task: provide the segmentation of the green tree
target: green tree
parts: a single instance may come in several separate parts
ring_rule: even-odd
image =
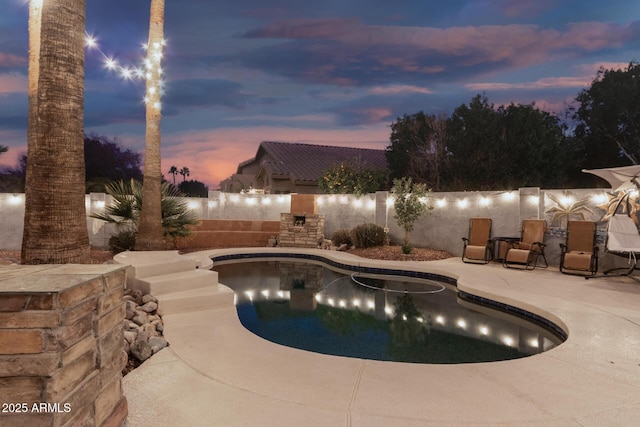
[[[26,175],[24,227],[21,258],[23,264],[64,263],[89,263],[90,247],[86,223],[83,127],[84,93],[84,53],[86,10],[85,0],[55,0],[57,1],[30,2],[28,95],[29,99],[28,126],[28,159]]]
[[[402,246],[403,253],[410,253],[412,248],[409,242],[410,232],[413,231],[415,221],[426,213],[433,210],[433,206],[429,205],[426,200],[430,192],[424,183],[413,183],[412,178],[403,178],[401,179],[394,179],[391,191],[394,201],[394,218],[398,224],[405,232],[404,242]]]
[[[496,154],[496,158],[501,163],[494,165],[499,173],[497,186],[493,188],[518,188],[528,186],[535,186],[547,188],[556,188],[566,183],[567,177],[567,170],[571,168],[573,159],[566,155],[566,147],[563,129],[557,116],[540,110],[533,104],[526,105],[513,103],[506,107],[502,106],[497,109],[499,117],[499,126],[497,138],[499,147],[503,150],[501,154]]]
[[[353,194],[360,196],[371,193],[385,188],[388,181],[388,176],[387,171],[368,167],[359,158],[349,161],[338,163],[326,169],[322,175],[318,182],[318,188],[322,191],[329,194]]]
[[[404,115],[391,125],[390,145],[386,148],[386,155],[391,173],[391,178],[410,177],[417,182],[425,182],[437,191],[441,190],[441,178],[442,172],[449,160],[449,154],[446,146],[447,124],[447,117],[442,114],[438,116],[428,115],[421,111],[413,115]]]
[[[96,135],[84,136],[85,177],[87,188],[87,192],[104,192],[106,184],[115,180],[142,180],[141,158],[141,154],[123,147],[115,141],[112,141],[105,137]]]
[[[600,69],[590,87],[581,91],[576,98],[576,104],[570,108],[570,115],[577,123],[574,133],[577,139],[582,141],[585,154],[583,167],[590,168],[619,166],[639,163],[640,159],[640,64],[632,61],[626,69]]]
[[[447,133],[447,150],[450,157],[443,178],[446,183],[445,188],[451,191],[472,190],[492,190],[530,186],[557,187],[565,184],[568,170],[576,168],[577,160],[568,155],[572,147],[565,139],[563,126],[555,115],[540,110],[534,105],[511,104],[507,106],[494,107],[485,96],[477,95],[471,101],[469,105],[460,105],[454,112],[448,122]]]
[[[161,70],[162,48],[164,41],[164,0],[151,0],[149,33],[147,54],[146,107],[145,160],[144,164],[143,195],[144,204],[141,208],[141,214],[136,245],[137,250],[159,250],[164,249],[164,244],[162,228],[161,195],[162,176],[161,167],[161,132],[160,128],[161,116]]]
[[[455,109],[447,124],[447,148],[451,154],[451,159],[444,178],[446,182],[446,188],[451,191],[460,190],[473,190],[494,189],[500,186],[500,180],[503,175],[501,169],[506,163],[504,143],[498,138],[500,125],[500,116],[494,107],[485,96],[476,95],[468,105],[463,104]]]
[[[208,197],[208,193],[209,189],[205,184],[199,181],[195,180],[182,181],[178,186],[179,191],[189,197],[199,197],[204,198]]]

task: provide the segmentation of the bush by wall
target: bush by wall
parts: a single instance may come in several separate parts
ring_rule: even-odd
[[[367,223],[356,226],[352,229],[351,234],[354,245],[358,248],[366,248],[378,246],[383,246],[385,237],[384,228],[378,225],[371,223]]]

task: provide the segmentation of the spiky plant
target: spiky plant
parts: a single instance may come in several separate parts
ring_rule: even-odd
[[[115,224],[120,234],[135,234],[138,227],[142,202],[142,184],[134,179],[129,182],[115,181],[106,185],[106,191],[113,199],[113,203],[105,208],[103,212],[91,214],[91,217]],[[196,214],[188,208],[187,202],[183,199],[184,195],[172,185],[166,182],[162,184],[161,191],[162,196],[161,201],[163,236],[173,241],[175,246],[176,239],[189,237],[192,233],[191,227],[198,223]]]

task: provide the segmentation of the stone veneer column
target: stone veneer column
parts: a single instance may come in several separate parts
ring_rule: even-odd
[[[128,361],[123,344],[123,335],[125,270],[123,266],[103,265],[44,265],[40,266],[0,266],[0,405],[0,425],[23,426],[119,426],[127,416],[127,403],[122,390],[122,370]]]

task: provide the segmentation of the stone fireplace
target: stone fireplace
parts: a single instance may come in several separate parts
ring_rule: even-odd
[[[321,244],[324,237],[324,215],[317,214],[317,203],[315,195],[299,194],[291,194],[291,208],[289,213],[281,213],[280,218],[280,224],[279,245],[282,247],[301,247],[316,248]]]

